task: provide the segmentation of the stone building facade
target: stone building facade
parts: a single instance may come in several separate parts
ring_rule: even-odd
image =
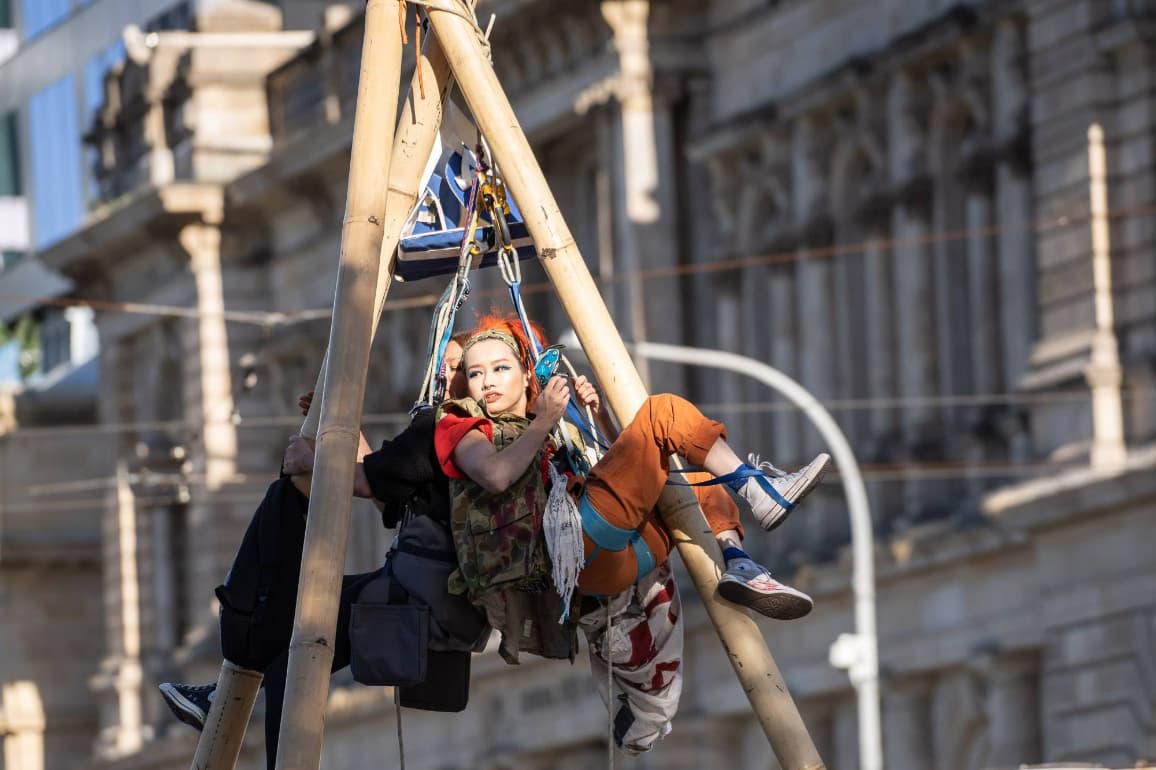
[[[996,770],[1043,762],[1131,763],[1156,756],[1156,557],[1156,473],[1156,283],[1151,206],[1156,192],[1153,3],[1136,0],[728,0],[713,2],[495,0],[481,6],[499,17],[491,39],[495,66],[624,337],[732,350],[773,364],[828,402],[865,466],[875,523],[886,767],[890,770]],[[5,768],[167,769],[188,766],[195,736],[164,713],[154,682],[213,678],[218,664],[212,594],[293,428],[296,395],[312,386],[325,342],[344,199],[361,28],[356,12],[335,4],[303,45],[265,5],[238,0],[210,5],[193,33],[160,33],[107,79],[107,101],[91,131],[108,206],[85,229],[39,256],[76,283],[77,295],[121,310],[97,312],[102,346],[95,432],[76,443],[42,430],[49,451],[76,450],[83,471],[46,471],[27,459],[18,438],[44,418],[30,413],[2,437],[5,506],[31,537],[51,511],[34,495],[37,474],[106,479],[77,506],[92,517],[83,558],[69,557],[63,535],[17,562],[6,517],[0,575],[6,637],[26,653],[0,663]],[[418,768],[587,768],[605,764],[606,717],[583,663],[529,662],[512,669],[491,653],[476,658],[470,707],[462,715],[404,714],[407,766]],[[847,514],[838,483],[828,483],[775,536],[751,535],[751,550],[818,599],[808,620],[762,626],[828,768],[857,768],[855,693],[826,650],[852,624]],[[777,767],[700,604],[687,589],[686,689],[675,731],[648,756],[619,762],[640,768]],[[816,432],[741,378],[639,362],[654,387],[686,393],[732,424],[734,440],[790,466],[822,447]],[[371,358],[367,429],[375,439],[395,431],[418,386],[433,285],[395,284]],[[325,768],[389,767],[398,754],[390,693],[339,680],[326,713]],[[348,567],[375,566],[387,542],[371,511],[355,508]],[[1089,129],[1098,125],[1105,139],[1108,253],[1092,213]],[[543,292],[530,295],[531,310],[557,336],[567,330],[563,310]],[[502,303],[496,276],[479,276],[473,306]],[[250,728],[241,766],[263,767],[261,730]]]

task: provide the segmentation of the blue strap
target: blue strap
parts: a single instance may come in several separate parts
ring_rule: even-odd
[[[567,405],[566,412],[568,421],[572,423],[586,439],[599,448],[604,452],[609,449],[609,445],[602,441],[595,435],[586,419],[572,397]]]
[[[730,473],[715,477],[711,479],[698,482],[689,482],[672,479],[668,479],[666,483],[669,485],[695,487],[725,484],[736,486],[733,482],[743,482],[750,477],[765,477],[764,472],[748,465],[743,464]],[[669,474],[687,475],[691,473],[704,472],[706,469],[695,467],[689,467],[678,469],[670,469]]]
[[[722,484],[727,484],[737,491],[747,479],[754,478],[761,488],[767,494],[786,510],[793,510],[797,505],[789,501],[769,482],[764,472],[747,464],[743,464],[730,473],[707,480],[694,483],[667,478],[666,485],[693,487],[711,486]],[[671,469],[669,473],[682,475],[703,470],[696,468],[686,468],[682,469]]]
[[[653,571],[657,566],[656,560],[648,545],[637,530],[631,544],[634,550],[638,567],[636,581]]]
[[[637,565],[637,580],[654,570],[657,564],[653,553],[639,531],[620,528],[609,523],[590,503],[586,494],[582,494],[578,501],[578,505],[584,532],[595,544],[595,550],[585,562],[584,567],[589,565],[600,550],[621,551],[628,547],[634,549]]]
[[[613,551],[621,551],[631,544],[632,538],[637,535],[637,531],[632,529],[623,529],[611,524],[591,505],[586,494],[579,496],[578,505],[584,532],[598,547]]]
[[[779,493],[768,480],[765,475],[760,475],[754,477],[757,484],[774,500],[787,511],[792,510],[797,506],[788,500]]]

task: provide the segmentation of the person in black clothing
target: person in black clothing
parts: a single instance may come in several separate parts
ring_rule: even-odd
[[[221,636],[224,656],[236,665],[264,673],[266,757],[269,770],[274,768],[287,675],[288,655],[295,610],[308,500],[291,482],[292,476],[313,471],[313,441],[294,435],[285,451],[281,478],[271,486],[248,527],[229,576],[216,593],[221,604]],[[434,448],[435,409],[425,408],[414,415],[409,426],[374,452],[362,434],[355,471],[354,496],[373,499],[380,504],[383,526],[394,530],[404,515],[425,515],[449,528],[450,505],[448,481],[441,472]],[[195,685],[165,682],[158,686],[166,703],[177,718],[199,730],[203,728],[215,690],[215,684]],[[349,627],[352,605],[365,586],[382,574],[385,566],[375,571],[344,576],[340,594],[332,672],[349,666],[351,654]],[[230,578],[243,571],[267,574],[266,584],[254,609],[239,611],[230,594]],[[461,345],[458,339],[451,341],[444,355],[450,394],[466,390],[460,371]],[[298,403],[307,414],[313,393],[303,395]],[[244,623],[230,623],[234,615],[244,618]]]

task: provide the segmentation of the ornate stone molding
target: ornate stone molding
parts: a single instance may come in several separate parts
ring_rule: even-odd
[[[491,49],[495,71],[509,94],[546,85],[549,81],[573,70],[613,40],[613,31],[602,15],[601,3],[596,0],[579,0],[562,4],[543,2],[524,3],[513,13],[502,15],[492,34]]]

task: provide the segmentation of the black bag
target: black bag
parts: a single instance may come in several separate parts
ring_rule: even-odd
[[[439,711],[460,711],[467,705],[471,651],[483,649],[490,630],[483,613],[464,596],[450,595],[447,584],[450,573],[456,568],[457,560],[448,527],[423,514],[404,519],[381,574],[367,584],[352,607],[350,624],[351,668],[355,680],[363,684],[399,686],[399,702],[404,706]]]
[[[309,499],[294,487],[289,477],[283,476],[271,484],[251,521],[223,584],[214,589],[220,605],[220,634],[223,657],[242,668],[262,671],[288,647],[292,630],[302,547]]]
[[[422,683],[397,688],[398,702],[402,707],[443,712],[458,712],[467,708],[472,654],[468,652],[451,652],[428,650],[426,676]]]
[[[404,522],[388,557],[390,570],[400,588],[410,595],[410,602],[428,606],[430,620],[429,643],[431,651],[480,651],[488,638],[490,630],[483,612],[472,604],[466,594],[456,595],[448,592],[448,582],[458,563],[449,527],[425,515],[413,517]]]
[[[429,610],[425,605],[405,603],[405,599],[379,595],[384,591],[387,595],[391,586],[396,588],[396,580],[374,580],[363,589],[358,602],[353,604],[350,621],[351,667],[353,678],[363,684],[401,686],[418,684],[426,679],[428,650]]]

